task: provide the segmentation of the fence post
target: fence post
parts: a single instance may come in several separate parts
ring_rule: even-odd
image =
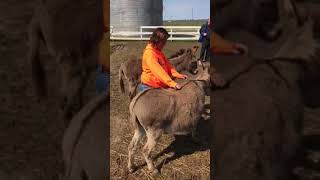
[[[140,39],[141,41],[143,37],[142,32],[142,26],[140,26]]]
[[[170,38],[171,36],[171,41],[173,41],[173,33],[172,35],[173,31],[172,29],[173,29],[171,26],[171,33]]]
[[[110,26],[110,40],[113,36],[113,26]]]

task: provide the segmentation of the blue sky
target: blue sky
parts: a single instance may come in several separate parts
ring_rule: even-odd
[[[210,15],[210,0],[163,0],[164,6],[164,11],[163,16],[164,20],[177,20],[188,19],[192,19],[192,8],[193,10],[193,19],[207,19]]]

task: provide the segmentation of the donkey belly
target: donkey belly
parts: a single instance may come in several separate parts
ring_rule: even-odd
[[[181,121],[173,121],[172,124],[165,129],[165,132],[169,134],[178,135],[185,135],[189,134],[194,130],[196,129],[196,126],[198,122],[199,118],[198,117],[194,119],[181,119]]]

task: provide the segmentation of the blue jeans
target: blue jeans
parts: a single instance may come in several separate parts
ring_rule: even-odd
[[[98,93],[107,92],[107,90],[109,87],[110,81],[110,77],[108,73],[102,71],[102,66],[100,65],[98,65],[97,70],[96,87],[97,94]]]
[[[147,85],[140,83],[138,86],[138,88],[139,92],[143,91],[147,89],[150,89],[151,87]]]

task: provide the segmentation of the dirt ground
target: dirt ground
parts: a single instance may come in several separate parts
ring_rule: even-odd
[[[113,42],[112,44],[123,44],[123,49],[114,52],[111,56],[111,112],[110,110],[111,120],[110,124],[111,126],[111,157],[111,179],[153,179],[148,171],[141,153],[139,151],[135,157],[135,164],[138,165],[138,169],[133,174],[129,174],[127,170],[127,149],[133,135],[133,129],[128,119],[129,115],[128,112],[129,98],[121,93],[120,90],[118,78],[118,71],[121,63],[125,61],[131,55],[138,57],[142,56],[143,50],[146,45],[146,42]],[[160,142],[153,153],[156,165],[161,171],[161,175],[155,179],[209,179],[210,167],[210,151],[207,137],[205,134],[209,129],[205,129],[208,119],[207,120],[203,120],[199,127],[201,133],[200,136],[202,140],[201,144],[195,144],[183,136],[174,138],[173,136],[166,135],[162,136]],[[168,42],[164,50],[165,54],[169,56],[182,48],[191,48],[195,45],[200,45],[196,42]],[[144,138],[143,143],[145,143],[146,138]],[[143,146],[140,144],[139,149]]]

